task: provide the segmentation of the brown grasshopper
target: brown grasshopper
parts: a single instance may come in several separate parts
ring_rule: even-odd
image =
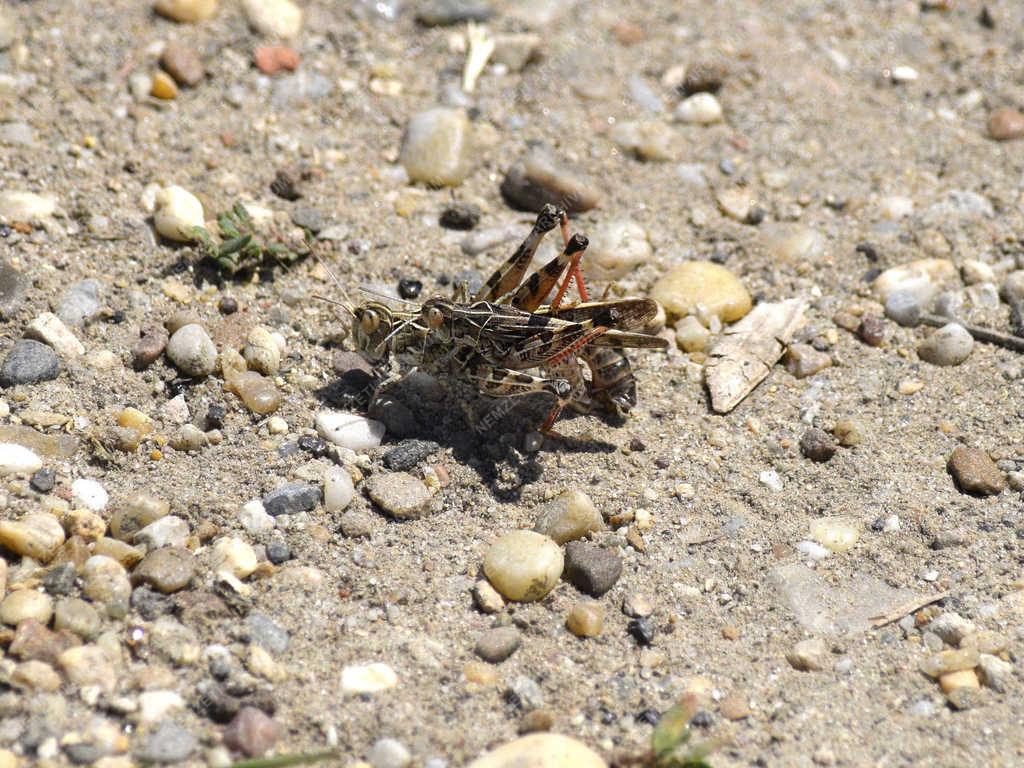
[[[397,356],[433,373],[457,375],[474,383],[483,394],[498,397],[547,392],[557,398],[540,431],[548,434],[566,404],[588,413],[597,401],[611,410],[628,411],[636,402],[635,382],[624,348],[664,349],[667,341],[636,331],[646,326],[658,310],[654,301],[643,299],[589,301],[579,265],[588,240],[581,235],[568,236],[566,213],[546,205],[523,243],[471,298],[461,286],[452,301],[437,297],[424,302],[417,311],[392,310],[380,302],[368,302],[352,310],[355,346],[372,363],[379,366]],[[561,224],[565,249],[546,265],[522,280],[544,235]],[[568,305],[562,303],[570,281],[575,281],[583,303]],[[557,285],[556,296],[550,305],[540,304]],[[592,372],[589,382],[582,374],[581,360]]]

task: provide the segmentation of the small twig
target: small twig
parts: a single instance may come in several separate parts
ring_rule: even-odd
[[[962,326],[976,340],[997,345],[1010,350],[1024,353],[1024,338],[968,323],[952,318],[922,312],[920,323],[926,325],[939,328],[954,322]]]
[[[915,598],[909,602],[905,603],[890,611],[870,618],[873,628],[878,628],[897,621],[907,615],[915,612],[931,604],[943,599],[949,595],[949,590],[922,598]]]

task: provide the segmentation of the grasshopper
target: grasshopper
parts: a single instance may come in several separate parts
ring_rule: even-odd
[[[557,398],[540,431],[555,435],[552,427],[566,404],[588,413],[596,402],[611,410],[628,411],[636,402],[636,384],[624,348],[665,349],[666,340],[636,331],[647,325],[658,309],[652,300],[634,299],[589,301],[579,264],[588,242],[581,234],[569,236],[567,215],[550,205],[544,208],[524,241],[472,297],[463,285],[457,288],[453,299],[431,298],[414,310],[394,310],[379,302],[368,302],[351,309],[353,336],[357,349],[377,368],[398,359],[439,375],[455,375],[471,382],[486,396],[501,397],[547,392]],[[544,234],[561,225],[565,248],[551,261],[523,280]],[[583,302],[563,306],[564,294],[573,280]],[[540,304],[557,285],[556,296],[548,306]],[[592,373],[589,382],[583,375],[581,361]]]

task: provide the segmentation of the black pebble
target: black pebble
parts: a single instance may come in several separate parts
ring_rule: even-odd
[[[419,296],[423,286],[421,281],[408,278],[404,278],[399,281],[398,288],[399,295],[404,299],[409,300],[414,300]]]
[[[219,429],[223,427],[223,420],[226,415],[226,407],[220,404],[214,403],[208,407],[205,419],[206,430]]]
[[[861,242],[855,248],[855,252],[862,254],[869,261],[874,262],[878,261],[879,255],[876,248],[870,243],[866,242]]]
[[[653,641],[655,633],[655,624],[648,618],[638,618],[630,621],[627,628],[629,633],[639,646],[649,646]]]
[[[50,569],[43,578],[42,583],[46,592],[53,596],[60,596],[69,595],[74,592],[77,573],[74,565],[70,563],[64,563]]]
[[[447,206],[441,214],[439,222],[442,227],[450,229],[463,230],[471,230],[477,226],[481,218],[481,212],[478,206],[472,204],[458,202]]]
[[[48,493],[53,489],[55,484],[56,474],[54,470],[49,468],[42,468],[34,473],[30,480],[30,486],[36,491],[40,493]]]
[[[292,555],[288,546],[285,542],[278,540],[274,540],[267,544],[266,549],[266,553],[269,561],[275,565],[278,565],[291,559]]]
[[[326,442],[322,439],[316,436],[308,435],[304,435],[298,438],[297,444],[299,448],[317,458],[324,456],[328,449]]]
[[[660,713],[656,710],[652,708],[648,708],[639,713],[636,718],[637,722],[653,725],[657,724],[657,723],[660,718]]]
[[[699,710],[692,716],[691,723],[694,727],[707,728],[711,727],[714,723],[714,719],[711,713],[705,710]]]
[[[229,296],[223,296],[218,303],[218,309],[221,314],[226,315],[231,315],[238,311],[239,306],[237,300]]]

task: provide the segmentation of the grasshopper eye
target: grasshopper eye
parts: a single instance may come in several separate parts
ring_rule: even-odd
[[[380,317],[374,310],[367,310],[362,315],[360,319],[360,325],[363,332],[367,334],[371,334],[376,331],[380,324]]]
[[[429,327],[435,329],[439,328],[444,323],[444,316],[441,310],[436,307],[431,307],[426,312],[426,320]]]

